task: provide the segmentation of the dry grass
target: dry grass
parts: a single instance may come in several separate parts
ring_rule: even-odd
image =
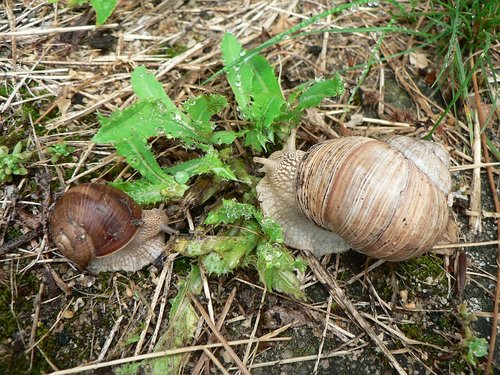
[[[498,109],[483,101],[464,103],[461,112],[447,117],[433,138],[447,146],[451,152],[456,193],[453,216],[461,230],[457,244],[437,246],[438,255],[428,255],[417,261],[394,265],[350,253],[313,263],[302,279],[308,300],[302,303],[263,289],[254,270],[244,269],[223,279],[204,276],[204,296],[193,300],[200,318],[197,335],[190,346],[156,352],[152,350],[166,329],[170,298],[174,296],[189,260],[175,259],[175,254],[134,274],[116,273],[96,276],[81,272],[59,255],[47,236],[45,217],[54,193],[73,183],[134,177],[111,147],[97,146],[90,141],[98,128],[97,111],[105,116],[133,102],[129,73],[140,64],[157,73],[170,97],[177,103],[207,91],[229,95],[229,85],[220,77],[206,85],[199,84],[221,68],[219,45],[224,31],[231,30],[249,49],[330,6],[330,1],[137,1],[122,0],[106,26],[94,28],[93,11],[46,4],[44,0],[7,1],[0,11],[0,120],[0,143],[11,147],[22,139],[32,152],[29,174],[1,187],[0,231],[6,251],[0,259],[0,368],[7,373],[73,373],[110,367],[164,355],[183,354],[184,373],[258,373],[386,373],[470,373],[474,369],[464,360],[465,349],[460,347],[466,324],[456,311],[462,299],[479,319],[473,327],[481,338],[489,335],[497,280],[495,260],[498,243],[494,221],[498,219],[484,174],[489,167],[498,184],[498,160],[485,161],[480,142],[471,143],[471,134],[479,135],[481,111],[494,111],[486,130],[491,140],[498,142]],[[262,52],[280,73],[284,92],[304,81],[340,70],[348,88],[345,96],[308,112],[299,130],[303,148],[324,139],[347,135],[381,136],[394,133],[421,136],[430,129],[443,110],[448,92],[433,93],[430,87],[441,63],[434,47],[381,62],[381,58],[407,49],[420,43],[406,34],[387,34],[377,49],[380,33],[319,33],[283,42]],[[385,25],[391,19],[385,6],[366,6],[333,15],[309,28],[314,31],[326,27],[346,28]],[[224,197],[243,193],[236,184],[223,189],[207,204],[191,201],[168,207],[176,228],[187,236],[191,226],[200,224],[210,207]],[[190,156],[172,141],[161,140],[161,163],[174,163]],[[46,149],[63,141],[75,151],[53,164]],[[221,115],[220,125],[229,129],[238,129],[234,106]],[[235,155],[248,161],[248,172],[256,174],[249,151],[237,143]],[[379,63],[365,72],[363,64],[373,58]],[[492,87],[479,87],[482,99]],[[362,75],[366,75],[355,95],[351,97]],[[493,365],[500,369],[498,354]],[[497,53],[494,67],[500,67]]]

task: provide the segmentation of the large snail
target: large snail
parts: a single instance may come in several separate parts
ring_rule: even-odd
[[[163,252],[165,243],[164,233],[173,231],[167,226],[167,218],[163,210],[158,209],[142,210],[128,195],[113,187],[106,185],[91,183],[73,187],[63,194],[57,201],[49,217],[51,234],[54,242],[64,256],[71,260],[81,267],[85,268],[94,273],[119,270],[136,271],[155,260]]]
[[[254,161],[264,165],[263,170],[266,174],[257,187],[258,198],[265,215],[277,221],[284,229],[285,244],[294,248],[311,251],[316,256],[344,251],[351,248],[372,257],[394,261],[406,260],[417,256],[430,249],[438,240],[446,227],[448,219],[447,197],[451,188],[448,153],[440,144],[403,136],[389,137],[385,142],[363,137],[348,137],[327,141],[314,146],[307,152],[295,150],[294,133],[283,149],[274,153],[267,159],[254,157]]]

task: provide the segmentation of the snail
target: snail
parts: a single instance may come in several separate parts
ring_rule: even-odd
[[[165,242],[164,233],[173,231],[167,224],[167,217],[163,210],[158,209],[142,210],[134,200],[123,192],[111,186],[93,183],[72,187],[57,200],[49,217],[50,229],[53,241],[64,256],[71,260],[82,268],[86,268],[93,273],[119,270],[136,271],[155,260],[163,251]]]
[[[274,153],[268,158],[255,157],[254,161],[264,165],[261,171],[266,173],[257,186],[257,193],[264,215],[275,220],[283,227],[284,243],[293,248],[310,251],[317,257],[326,254],[343,252],[351,248],[372,257],[392,261],[403,261],[420,255],[431,248],[439,239],[446,227],[448,219],[447,197],[451,189],[451,177],[449,171],[449,155],[445,148],[437,143],[400,136],[389,137],[384,142],[364,137],[348,137],[322,142],[314,146],[306,152],[296,149],[293,134],[283,149]]]

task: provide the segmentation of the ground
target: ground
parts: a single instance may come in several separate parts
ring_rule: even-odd
[[[220,343],[198,309],[195,337],[180,345],[168,340],[182,335],[171,331],[168,316],[172,303],[196,258],[171,255],[173,236],[167,243],[165,255],[138,272],[106,272],[95,275],[79,269],[61,255],[50,239],[46,219],[52,200],[68,186],[89,181],[108,182],[121,178],[135,180],[134,172],[111,146],[94,144],[91,139],[99,128],[99,117],[127,107],[135,100],[130,84],[131,72],[140,64],[157,73],[166,92],[177,105],[201,93],[217,93],[229,97],[230,105],[215,121],[220,128],[234,131],[244,126],[224,75],[204,82],[221,68],[220,42],[225,31],[233,32],[248,50],[332,6],[330,1],[122,1],[102,27],[95,27],[95,12],[87,5],[72,8],[63,3],[7,0],[5,8],[0,10],[0,64],[3,80],[0,87],[0,145],[12,151],[19,140],[28,154],[23,154],[18,174],[0,184],[0,339],[0,374],[49,373],[67,369],[92,373],[154,373],[152,362],[139,362],[138,355],[151,353],[176,347],[203,346],[185,349],[179,373],[202,373],[197,366],[205,343]],[[449,212],[459,234],[421,257],[402,263],[382,262],[351,251],[321,260],[337,285],[323,286],[313,266],[299,276],[306,298],[302,300],[265,289],[254,266],[242,267],[223,277],[202,273],[203,286],[195,297],[217,324],[220,317],[220,332],[227,342],[244,340],[231,347],[253,374],[387,374],[398,373],[419,374],[472,374],[485,368],[486,356],[475,358],[477,365],[467,358],[467,342],[490,338],[497,281],[497,218],[492,194],[482,161],[472,143],[478,105],[472,100],[446,116],[432,138],[445,145],[451,154],[454,200]],[[436,43],[414,51],[410,49],[425,42],[405,32],[318,32],[287,39],[260,52],[278,71],[285,94],[301,83],[327,78],[339,71],[347,90],[341,97],[324,100],[319,107],[307,111],[297,131],[301,150],[325,139],[358,134],[378,138],[392,133],[421,137],[429,132],[452,97],[453,76],[444,74],[438,86],[432,86],[445,61],[446,46]],[[181,238],[192,239],[194,227],[202,227],[208,212],[225,198],[240,199],[253,190],[241,182],[214,182],[209,176],[194,177],[192,191],[210,191],[206,200],[192,198],[166,203],[166,210]],[[304,31],[385,26],[390,21],[407,30],[418,29],[418,17],[403,16],[393,4],[375,1],[341,10],[308,26]],[[490,115],[485,131],[492,154],[499,147],[498,110],[490,72],[480,79],[483,109]],[[151,144],[161,166],[167,166],[196,157],[196,151],[180,148],[176,142],[160,135]],[[239,370],[228,350],[205,348],[205,373],[235,373]],[[232,156],[241,160],[246,172],[256,181],[263,175],[252,161],[254,152],[237,141]],[[346,299],[380,341],[376,341],[336,297],[335,289],[344,291]],[[500,341],[498,336],[492,371],[500,373]],[[498,161],[493,154],[493,175],[498,180]],[[471,218],[480,210],[483,214],[476,225]],[[261,156],[281,147],[281,139]],[[414,9],[421,13],[429,3],[423,2]],[[490,65],[500,67],[497,52]],[[205,226],[204,234],[218,234]],[[401,3],[408,12],[412,4]]]

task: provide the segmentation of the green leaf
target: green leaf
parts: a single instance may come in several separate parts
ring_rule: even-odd
[[[253,150],[257,151],[261,151],[265,149],[265,146],[267,142],[268,137],[265,136],[261,131],[254,129],[248,131],[245,137],[245,141],[244,145],[252,147]]]
[[[207,149],[207,153],[202,158],[194,159],[175,165],[175,166],[163,169],[168,173],[177,175],[180,171],[186,173],[189,178],[195,175],[210,173],[212,173],[224,179],[236,181],[237,179],[233,172],[231,171],[230,167],[224,164],[220,159],[216,150],[211,147]]]
[[[256,211],[255,206],[248,204],[240,203],[235,200],[228,200],[222,199],[222,206],[210,212],[205,220],[205,224],[211,224],[215,225],[226,224],[231,224],[235,222],[240,219],[250,220],[255,217]]]
[[[251,97],[253,85],[253,72],[251,66],[248,64],[242,63],[237,65],[231,66],[235,61],[240,59],[246,52],[233,34],[226,33],[223,38],[221,47],[223,63],[228,68],[226,73],[228,81],[234,94],[243,118],[247,118],[247,108],[251,103]]]
[[[236,138],[240,137],[246,134],[248,132],[245,130],[243,130],[239,132],[229,131],[221,131],[215,132],[211,135],[209,139],[209,143],[213,145],[230,144],[232,144]]]
[[[123,141],[123,138],[127,138],[132,136],[146,139],[157,134],[160,126],[165,126],[165,121],[161,112],[158,101],[141,101],[121,111],[119,110],[115,112],[108,118],[100,118],[101,127],[93,138],[93,141],[97,143],[113,143]]]
[[[215,126],[211,121],[211,117],[219,112],[228,105],[226,98],[220,95],[203,95],[187,100],[184,105],[184,110],[188,113],[191,118],[192,123],[195,129],[201,133],[210,134]]]
[[[269,218],[260,219],[256,218],[261,226],[262,230],[269,238],[269,242],[272,243],[283,243],[284,239],[283,234],[283,230],[280,225],[271,219]]]
[[[301,111],[307,108],[319,105],[323,99],[327,97],[331,97],[341,95],[344,91],[343,82],[338,74],[332,78],[324,81],[317,82],[307,89],[300,95],[299,99],[299,103],[295,111]]]
[[[262,94],[270,94],[268,95],[274,97],[277,99],[281,99],[284,104],[285,102],[278,79],[275,75],[274,70],[272,67],[264,57],[260,55],[255,55],[250,61],[253,68],[254,73],[252,90],[254,94],[254,96],[258,97]]]
[[[186,256],[193,257],[201,256],[201,263],[208,272],[219,275],[227,274],[231,272],[236,268],[243,265],[247,257],[256,246],[258,238],[256,235],[250,232],[245,232],[245,235],[233,236],[206,236],[202,238],[197,238],[189,240],[180,238],[175,241],[174,247],[174,251]]]
[[[139,99],[145,100],[152,99],[156,99],[162,102],[166,106],[165,111],[169,111],[178,110],[174,104],[164,91],[163,87],[153,74],[148,73],[144,66],[140,66],[135,69],[131,75],[131,82],[134,92]]]
[[[155,184],[143,178],[132,182],[125,181],[109,183],[111,185],[125,192],[130,196],[140,205],[151,205],[160,202],[164,202],[181,198],[188,187],[186,185],[176,182],[172,176],[166,176],[165,182]]]
[[[165,183],[168,181],[168,177],[158,164],[153,153],[145,147],[147,140],[138,136],[134,137],[133,130],[131,136],[125,138],[120,142],[115,142],[114,145],[118,154],[124,156],[130,166],[131,166],[150,182],[154,184]]]
[[[95,9],[97,17],[96,18],[96,25],[101,25],[106,22],[106,21],[110,16],[115,8],[117,4],[117,0],[90,0],[91,5]]]
[[[469,351],[473,353],[475,357],[483,357],[487,355],[488,353],[489,346],[488,341],[484,338],[477,338],[473,341],[468,344]]]
[[[305,295],[300,288],[301,284],[294,272],[296,270],[305,271],[305,264],[301,261],[296,261],[290,251],[283,246],[264,243],[257,247],[257,262],[256,266],[261,280],[270,290],[275,290],[292,295],[299,299],[304,299]]]
[[[170,138],[176,138],[180,139],[188,146],[197,142],[203,142],[203,137],[197,134],[187,121],[186,116],[177,109],[174,111],[167,111],[164,101],[154,100],[144,100],[136,103],[122,111],[117,111],[108,118],[100,118],[101,127],[92,140],[97,143],[110,143],[114,144],[123,142],[124,138],[137,137],[145,140],[149,137],[163,134]]]
[[[467,362],[469,362],[472,366],[477,367],[477,363],[474,355],[472,351],[469,350],[467,354]]]

